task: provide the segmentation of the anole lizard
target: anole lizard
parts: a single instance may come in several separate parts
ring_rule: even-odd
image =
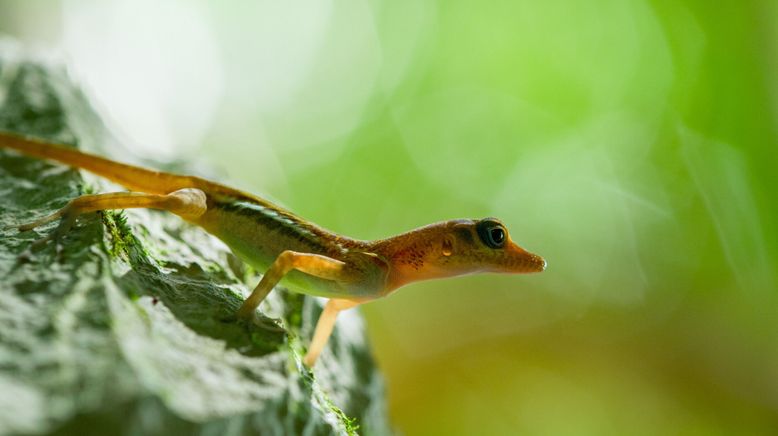
[[[52,160],[89,171],[126,187],[130,192],[105,193],[79,196],[49,216],[17,227],[22,232],[59,219],[60,225],[47,236],[35,242],[32,246],[40,246],[65,234],[80,214],[108,209],[151,208],[169,211],[198,226],[222,240],[244,261],[265,273],[254,290],[238,310],[238,317],[252,318],[261,302],[279,281],[295,292],[329,298],[317,323],[312,341],[303,362],[312,367],[331,334],[337,316],[340,311],[386,295],[411,282],[480,272],[525,273],[544,271],[546,263],[540,256],[527,252],[512,241],[503,223],[494,218],[450,220],[429,225],[396,236],[374,241],[355,240],[326,230],[258,197],[202,178],[161,172],[121,163],[63,146],[8,132],[0,132],[0,145],[34,157]]]

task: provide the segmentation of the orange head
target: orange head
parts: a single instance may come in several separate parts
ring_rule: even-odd
[[[521,273],[542,272],[547,265],[544,259],[523,249],[512,241],[507,230],[502,222],[495,218],[486,218],[481,220],[461,219],[432,224],[388,239],[376,242],[372,250],[386,259],[390,265],[388,291],[414,281],[454,276],[480,272]]]

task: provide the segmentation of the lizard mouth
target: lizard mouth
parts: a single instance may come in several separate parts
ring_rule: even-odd
[[[547,264],[546,260],[540,256],[533,254],[532,255],[532,262],[534,266],[535,264],[535,272],[542,272],[546,270]]]
[[[507,255],[505,259],[505,264],[506,270],[503,272],[514,273],[529,273],[542,272],[547,268],[547,263],[545,259],[538,255],[527,251],[515,244],[511,244],[511,246],[506,249]]]

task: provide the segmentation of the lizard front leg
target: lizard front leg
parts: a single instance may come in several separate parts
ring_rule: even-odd
[[[321,278],[336,281],[346,281],[349,277],[344,270],[347,263],[318,254],[302,253],[286,250],[279,255],[264,275],[252,293],[244,302],[238,311],[238,316],[244,318],[250,318],[256,309],[277,283],[290,271],[294,269]],[[317,323],[312,342],[303,362],[308,366],[312,367],[331,335],[338,313],[343,310],[360,304],[350,300],[333,298],[328,301]]]

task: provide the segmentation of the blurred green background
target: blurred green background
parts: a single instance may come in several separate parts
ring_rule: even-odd
[[[778,3],[774,1],[619,0],[571,1],[322,1],[316,2],[152,0],[0,1],[0,33],[23,40],[32,51],[62,55],[114,129],[142,157],[194,160],[219,178],[274,199],[327,228],[358,238],[380,238],[445,218],[497,216],[506,222],[515,241],[549,260],[547,272],[530,276],[476,276],[415,284],[363,307],[379,364],[387,376],[392,422],[404,434],[775,434],[778,430],[778,200]]]

